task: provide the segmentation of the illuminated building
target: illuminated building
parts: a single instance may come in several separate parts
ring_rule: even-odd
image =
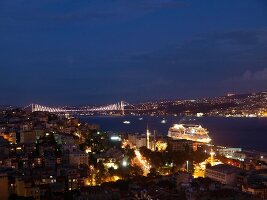
[[[7,174],[0,174],[0,189],[1,187],[0,198],[2,200],[7,200],[9,196],[8,185],[8,178]]]
[[[170,139],[168,142],[168,144],[172,150],[173,151],[192,151],[193,149],[193,141],[182,139],[184,140],[176,140]]]
[[[97,157],[97,162],[100,162],[100,160],[107,169],[113,167],[111,168],[118,169],[118,163],[122,161],[124,157],[124,156],[123,152],[116,148],[112,148],[107,151],[101,154]]]
[[[69,161],[70,165],[76,166],[80,166],[78,165],[84,164],[88,165],[89,158],[88,154],[85,153],[81,151],[76,151],[69,154]]]
[[[201,177],[205,177],[205,173],[207,164],[210,164],[210,166],[214,166],[222,164],[223,163],[219,160],[215,158],[215,153],[211,147],[210,156],[210,157],[203,162],[196,164],[194,164],[194,177],[196,178]]]
[[[206,177],[219,182],[223,184],[230,185],[234,185],[236,182],[237,178],[237,174],[241,172],[242,170],[236,167],[230,166],[231,165],[219,164],[221,165],[212,166],[206,169]]]
[[[245,153],[243,153],[241,148],[237,148],[223,147],[219,147],[218,149],[217,147],[217,152],[221,155],[226,157],[229,158],[241,161],[245,161],[244,160],[246,157]]]
[[[30,131],[22,131],[20,134],[20,142],[23,143],[35,143],[38,138],[43,137],[44,137],[45,133],[44,134],[44,130],[34,130]]]
[[[12,144],[16,144],[16,132],[11,132],[7,133],[0,133],[0,137],[1,136],[6,140],[9,142],[14,143]]]
[[[77,168],[73,166],[62,166],[58,168],[59,176],[65,177],[66,181],[66,186],[68,189],[69,190],[74,190],[78,188],[78,179],[80,175]]]
[[[34,199],[39,200],[40,198],[40,191],[39,187],[34,184],[32,180],[28,179],[20,178],[19,177],[15,179],[16,189],[16,194],[19,196],[28,198],[31,197]]]
[[[145,146],[147,146],[146,137],[145,135],[131,134],[129,134],[128,137],[129,143],[133,144],[132,145],[137,147],[138,148]]]
[[[248,193],[249,193],[259,198],[260,199],[267,199],[267,186],[263,184],[246,184],[248,185],[243,186],[245,185],[242,186],[242,191]]]
[[[121,137],[119,136],[112,136],[111,135],[110,140],[115,141],[121,141]]]
[[[165,151],[167,147],[167,143],[163,141],[160,141],[160,140],[156,142],[155,146],[155,150],[158,151]]]

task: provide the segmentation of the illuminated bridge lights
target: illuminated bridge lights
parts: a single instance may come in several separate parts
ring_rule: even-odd
[[[32,112],[40,111],[41,112],[61,113],[74,112],[89,112],[106,111],[122,111],[123,115],[124,113],[124,107],[130,104],[123,101],[122,100],[121,102],[109,105],[96,107],[92,108],[76,109],[69,109],[57,108],[49,107],[37,104],[32,104],[28,106],[27,106],[23,109],[26,109],[30,107]]]

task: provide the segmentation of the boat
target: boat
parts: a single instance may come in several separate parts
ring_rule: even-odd
[[[210,143],[211,141],[211,139],[208,134],[208,130],[200,125],[198,124],[174,124],[173,126],[169,128],[168,134],[168,138],[169,137],[175,140],[183,140],[181,139],[189,140],[197,142],[206,143]]]
[[[140,117],[139,119],[140,121],[143,120],[143,117]]]
[[[130,121],[125,121],[122,123],[126,124],[130,124]]]
[[[161,122],[163,124],[164,124],[168,121],[166,119],[162,119]]]

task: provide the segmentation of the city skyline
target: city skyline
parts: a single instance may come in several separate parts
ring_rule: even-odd
[[[125,199],[159,200],[174,199],[189,200],[222,199],[267,200],[267,11],[267,0],[201,0],[47,0],[43,1],[29,0],[0,0],[0,200],[32,199],[37,200],[47,199],[68,200],[95,199]]]
[[[0,106],[4,107],[17,108],[23,108],[29,107],[33,105],[46,106],[48,107],[53,106],[58,106],[58,108],[63,107],[72,107],[76,108],[83,107],[96,107],[101,106],[103,107],[117,105],[121,104],[123,102],[128,105],[134,105],[150,103],[171,102],[179,101],[184,102],[208,100],[210,100],[223,97],[228,97],[230,98],[242,96],[246,96],[259,94],[263,94],[267,93],[267,91],[261,91],[249,92],[249,91],[245,93],[227,93],[216,96],[204,96],[188,98],[175,97],[171,98],[164,98],[164,97],[159,99],[153,98],[155,99],[149,99],[142,101],[134,101],[130,102],[124,99],[125,100],[119,100],[115,102],[108,102],[102,103],[96,102],[86,103],[82,104],[78,102],[77,104],[69,104],[55,103],[51,102],[50,104],[40,105],[39,103],[41,102],[32,102],[26,105],[26,104],[22,105],[18,104],[0,104]]]
[[[144,102],[150,100],[182,98],[186,99],[202,97],[220,96],[229,93],[242,93],[262,91],[266,90],[267,78],[267,28],[266,1],[233,1],[214,2],[209,0],[201,1],[147,0],[129,1],[67,1],[50,1],[40,2],[32,1],[26,2],[17,0],[12,2],[5,0],[0,3],[0,48],[1,70],[0,89],[1,93],[0,104],[26,105],[33,102],[37,102],[47,105],[74,105],[116,102],[122,99],[132,102]]]

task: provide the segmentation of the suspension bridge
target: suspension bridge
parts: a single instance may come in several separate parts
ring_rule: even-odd
[[[60,113],[70,113],[77,112],[75,113],[91,112],[95,112],[114,111],[121,111],[121,112],[124,116],[125,107],[128,106],[133,106],[124,101],[120,101],[120,102],[113,104],[103,106],[85,107],[80,108],[76,109],[61,107],[63,108],[55,107],[50,107],[42,105],[36,104],[31,104],[23,108],[26,110],[26,109],[30,109],[33,112],[41,112]]]

